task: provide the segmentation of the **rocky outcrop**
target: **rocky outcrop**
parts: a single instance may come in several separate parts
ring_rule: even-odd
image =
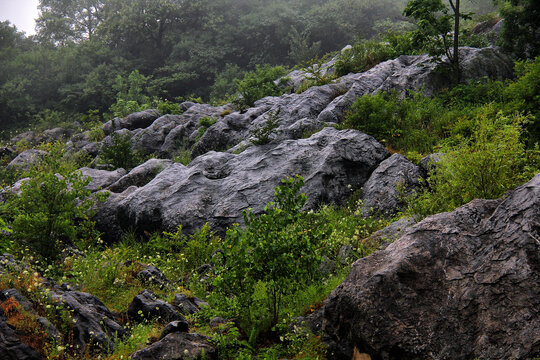
[[[363,216],[378,215],[382,215],[386,217],[392,216],[396,214],[403,202],[403,196],[410,195],[413,190],[418,187],[422,174],[418,166],[414,165],[402,155],[397,153],[382,162],[372,174],[369,179],[365,184],[362,191],[363,211]]]
[[[328,343],[331,357],[335,359],[351,359],[353,352],[368,354],[374,359],[531,359],[540,356],[540,225],[540,173],[528,183],[520,187],[501,200],[476,200],[451,212],[430,216],[407,230],[405,235],[381,251],[355,262],[345,281],[332,292],[322,307],[323,340]]]
[[[22,171],[27,171],[31,169],[43,156],[47,154],[47,152],[42,150],[33,149],[29,149],[22,152],[16,157],[7,165],[7,169],[16,169]]]
[[[173,157],[180,150],[190,150],[193,158],[211,151],[223,151],[234,147],[252,136],[255,131],[265,125],[272,116],[278,114],[278,128],[271,130],[270,140],[276,143],[288,139],[298,139],[321,128],[327,124],[341,122],[346,112],[355,100],[362,95],[394,90],[403,96],[410,90],[418,90],[423,89],[426,94],[431,94],[441,88],[448,86],[449,81],[437,70],[437,66],[428,55],[404,56],[381,63],[366,72],[351,74],[338,78],[332,83],[321,86],[314,86],[299,94],[294,93],[260,99],[253,107],[243,112],[227,113],[229,106],[214,107],[202,104],[184,103],[180,106],[186,110],[182,115],[165,115],[152,122],[139,122],[139,131],[132,139],[135,147],[148,153],[156,153]],[[504,78],[512,76],[513,63],[511,59],[494,48],[477,49],[464,47],[459,50],[463,67],[463,81],[486,76]],[[107,134],[119,129],[136,129],[133,125],[125,123],[129,117],[125,119],[116,119],[104,125],[104,129]],[[198,140],[198,122],[203,117],[211,117],[217,120]],[[297,86],[307,74],[298,71],[288,74],[294,86]],[[322,65],[324,71],[332,72],[332,61]]]
[[[7,360],[38,360],[42,359],[41,355],[31,347],[21,342],[16,332],[6,321],[6,317],[2,309],[0,307],[0,359]]]
[[[166,323],[174,321],[180,321],[185,322],[185,320],[179,312],[175,310],[173,306],[157,298],[152,292],[145,290],[135,297],[128,307],[128,316],[133,321],[140,321],[144,319],[157,319]]]
[[[211,360],[217,358],[217,353],[215,348],[208,343],[208,337],[198,334],[192,334],[180,332],[174,332],[166,336],[157,342],[145,348],[134,353],[131,357],[132,360],[153,360],[157,359],[164,360]]]
[[[173,160],[161,159],[151,159],[136,167],[113,183],[106,189],[115,192],[122,192],[131,186],[142,187],[152,180],[157,174],[173,163]]]
[[[180,223],[185,231],[192,232],[208,222],[212,228],[222,232],[234,222],[243,223],[242,210],[252,208],[255,214],[261,213],[266,203],[273,200],[274,188],[280,184],[282,178],[298,174],[304,177],[305,183],[303,190],[308,196],[308,206],[313,207],[320,203],[343,203],[353,191],[361,187],[379,163],[389,155],[386,149],[373,138],[354,130],[339,131],[332,128],[327,128],[307,139],[285,141],[277,145],[253,146],[238,154],[211,152],[197,158],[188,166],[177,163],[170,165],[145,186],[137,189],[128,189],[130,195],[111,196],[102,206],[108,211],[98,214],[96,221],[100,224],[110,227],[113,213],[120,225],[134,227],[139,231],[174,230]]]
[[[86,167],[79,169],[83,177],[89,177],[91,180],[89,184],[85,188],[93,192],[103,189],[116,182],[122,177],[126,174],[126,170],[121,168],[113,171],[95,169]]]
[[[116,118],[105,123],[102,128],[106,135],[108,135],[118,130],[125,129],[131,130],[145,128],[151,125],[160,115],[158,111],[154,109],[149,109],[131,114],[124,118]]]
[[[70,310],[73,321],[73,344],[74,348],[77,352],[84,353],[97,351],[108,352],[112,350],[114,345],[114,340],[117,336],[122,337],[125,333],[125,329],[116,322],[115,317],[101,301],[96,297],[90,294],[82,292],[70,290],[62,290],[61,287],[55,286],[54,291],[50,293],[51,298],[61,306]]]

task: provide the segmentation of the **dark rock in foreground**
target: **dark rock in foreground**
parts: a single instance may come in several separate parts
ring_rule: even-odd
[[[133,321],[139,321],[153,319],[157,319],[166,323],[175,321],[186,322],[183,316],[179,312],[175,310],[173,306],[164,301],[159,299],[151,292],[147,290],[145,290],[135,297],[128,307],[128,316]]]
[[[157,359],[164,360],[196,360],[200,359],[211,360],[217,358],[217,354],[216,349],[207,342],[208,338],[199,334],[191,334],[180,332],[175,332],[167,335],[159,341],[141,350],[134,353],[130,358],[134,360],[153,360]]]
[[[15,330],[6,322],[6,318],[1,308],[0,309],[0,359],[5,360],[39,360],[43,357],[31,347],[21,342]]]
[[[125,228],[135,227],[138,231],[173,230],[180,224],[186,232],[192,232],[208,222],[213,230],[224,231],[230,224],[243,222],[242,210],[252,208],[254,213],[261,213],[266,203],[273,200],[275,187],[281,184],[281,179],[299,174],[305,178],[305,185],[302,190],[308,196],[308,206],[313,207],[321,203],[342,203],[350,196],[351,192],[363,186],[376,166],[389,155],[388,151],[372,137],[354,130],[339,131],[333,128],[327,128],[307,139],[285,141],[277,145],[253,146],[238,154],[211,152],[197,158],[188,167],[178,163],[170,165],[145,186],[137,189],[129,188],[125,194],[114,194],[102,205],[96,219],[98,224],[110,234],[115,222],[110,220],[112,215]]]
[[[510,193],[505,200],[476,200],[450,213],[443,213],[429,217],[408,230],[405,235],[385,249],[354,263],[348,277],[327,299],[323,307],[323,340],[328,343],[332,359],[351,359],[353,352],[369,354],[374,359],[532,359],[540,355],[540,173],[527,184]]]

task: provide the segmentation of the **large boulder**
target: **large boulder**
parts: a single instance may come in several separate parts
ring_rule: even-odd
[[[121,168],[113,171],[95,169],[91,168],[85,167],[79,170],[83,177],[88,177],[91,179],[90,183],[85,187],[92,192],[94,192],[103,189],[116,182],[126,174],[126,170]]]
[[[37,164],[43,156],[47,155],[46,151],[34,149],[30,149],[22,152],[16,157],[7,165],[7,169],[16,169],[22,171],[26,171],[30,170],[33,166]]]
[[[69,310],[73,319],[73,345],[75,350],[80,353],[99,352],[108,352],[112,350],[114,346],[114,341],[117,336],[121,337],[125,334],[125,330],[117,321],[115,317],[101,301],[96,297],[90,294],[78,291],[68,290],[59,286],[54,286],[54,290],[50,292],[51,299],[57,302],[58,306],[61,306]]]
[[[350,196],[351,192],[361,187],[379,163],[389,156],[388,151],[373,138],[355,130],[339,131],[333,128],[327,128],[307,139],[285,141],[277,145],[253,146],[238,154],[211,152],[197,158],[188,166],[177,163],[170,165],[145,186],[130,190],[129,195],[111,196],[102,206],[107,212],[97,214],[96,222],[109,225],[115,208],[117,222],[125,228],[134,228],[139,231],[167,230],[171,231],[181,224],[186,232],[193,232],[208,222],[213,229],[224,231],[230,224],[243,222],[242,211],[251,207],[256,215],[262,212],[266,203],[274,199],[274,188],[281,184],[281,179],[299,174],[305,178],[304,192],[308,195],[308,207],[314,207],[321,203],[342,203]]]
[[[160,115],[159,111],[153,109],[149,109],[139,112],[133,113],[124,118],[115,118],[105,123],[102,128],[106,135],[108,135],[118,130],[125,129],[129,130],[142,129],[147,127],[151,125]]]
[[[363,215],[367,216],[372,215],[377,215],[390,216],[394,215],[399,211],[402,204],[402,197],[410,194],[419,184],[419,180],[422,176],[420,168],[409,161],[402,155],[396,153],[381,163],[373,173],[365,184],[363,190],[362,198],[363,204]]]
[[[540,174],[501,200],[476,200],[451,212],[430,216],[407,230],[405,235],[381,251],[355,262],[345,281],[333,291],[322,307],[323,317],[323,340],[329,344],[329,351],[332,359],[351,359],[353,353],[367,354],[376,359],[534,359],[540,355],[540,191]]]
[[[153,319],[158,319],[166,323],[177,321],[185,322],[184,317],[171,305],[164,301],[159,299],[151,292],[147,290],[145,290],[138,295],[134,297],[128,308],[128,316],[133,321],[139,321]]]
[[[133,169],[127,174],[123,176],[106,188],[113,192],[122,192],[131,186],[135,186],[140,187],[145,185],[149,182],[160,172],[173,163],[173,160],[161,159],[149,159],[149,160]]]
[[[218,358],[216,348],[209,344],[207,337],[199,334],[192,333],[192,334],[181,332],[174,332],[167,335],[160,340],[145,348],[134,353],[131,357],[132,360],[153,360],[157,359],[164,360],[197,360],[201,359],[210,360]]]

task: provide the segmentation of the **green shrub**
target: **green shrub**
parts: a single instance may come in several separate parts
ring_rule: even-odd
[[[130,134],[121,135],[115,132],[111,137],[113,143],[109,146],[102,145],[99,156],[99,161],[106,164],[112,165],[115,169],[122,168],[129,170],[135,167],[143,162],[144,158],[138,151],[133,149]]]
[[[287,90],[280,84],[276,84],[275,81],[287,74],[287,70],[281,66],[270,67],[268,64],[264,66],[257,66],[255,71],[246,73],[242,80],[235,80],[236,85],[240,96],[234,101],[235,106],[242,110],[253,106],[256,101],[264,97],[271,96],[278,96],[283,94]]]
[[[206,116],[201,118],[200,117],[198,124],[199,125],[198,132],[197,136],[195,140],[196,142],[200,140],[200,138],[204,135],[208,128],[215,124],[217,121],[217,119],[212,117]]]
[[[27,174],[29,178],[22,184],[20,196],[14,196],[5,204],[4,209],[10,216],[13,232],[12,237],[20,243],[27,246],[47,262],[53,262],[60,253],[63,245],[73,242],[82,237],[94,237],[93,224],[90,220],[95,199],[85,187],[90,182],[90,178],[85,178],[78,172],[65,167],[63,157],[64,151],[60,144],[55,144],[50,149],[49,155],[44,158],[41,163]]]
[[[454,146],[442,147],[445,154],[429,179],[429,187],[416,198],[410,200],[409,213],[423,216],[444,211],[449,211],[476,198],[490,199],[499,197],[507,191],[518,185],[527,177],[531,176],[540,169],[528,168],[527,174],[523,173],[527,163],[531,164],[531,159],[526,158],[523,144],[519,140],[522,129],[524,118],[518,115],[507,117],[500,114],[494,118],[482,114],[476,118],[471,139],[464,139]]]
[[[268,143],[270,139],[270,136],[276,128],[278,128],[281,120],[279,117],[280,109],[269,112],[265,124],[255,129],[250,133],[253,138],[251,141],[253,145],[263,145]]]
[[[357,99],[341,124],[341,128],[353,128],[369,134],[393,149],[404,152],[415,152],[423,154],[430,153],[441,139],[445,138],[450,124],[456,116],[455,112],[445,108],[441,100],[423,95],[421,92],[409,94],[409,97],[400,101],[396,93],[386,93],[382,92],[375,95],[365,95]]]
[[[154,100],[152,104],[152,107],[156,108],[159,112],[159,113],[163,115],[167,114],[178,115],[182,114],[183,112],[180,107],[180,104],[167,100]]]
[[[231,314],[238,317],[240,327],[254,340],[259,332],[267,330],[277,323],[286,297],[319,277],[318,265],[321,261],[319,250],[320,243],[327,235],[326,228],[314,228],[301,212],[307,197],[299,192],[303,184],[303,179],[298,176],[281,181],[283,185],[275,189],[275,203],[269,203],[265,208],[265,213],[258,216],[253,215],[248,211],[244,213],[245,229],[235,225],[229,229],[223,245],[224,257],[225,261],[223,266],[218,268],[215,283],[217,290],[215,294],[220,300],[219,304]]]
[[[186,166],[192,161],[191,152],[190,150],[185,148],[186,147],[180,147],[180,148],[176,150],[176,153],[174,157],[174,161],[182,164]]]
[[[301,93],[313,86],[320,86],[325,85],[331,83],[335,79],[335,75],[329,74],[323,66],[326,60],[328,60],[328,56],[323,56],[325,57],[319,59],[318,57],[312,59],[305,62],[300,66],[302,71],[305,73],[305,78],[299,87],[296,92]]]
[[[399,106],[399,101],[396,93],[391,93],[381,92],[374,95],[365,95],[357,99],[352,106],[342,125],[345,128],[352,128],[366,133],[374,137],[379,140],[387,139],[392,136],[393,132],[395,131],[397,114]]]
[[[540,143],[540,56],[533,61],[516,63],[516,74],[518,78],[516,81],[508,85],[504,92],[506,97],[509,102],[508,106],[510,111],[524,112],[532,116],[529,122],[526,126],[526,132],[525,136],[528,147],[532,148],[535,144]]]
[[[352,49],[344,51],[338,58],[335,65],[337,76],[342,76],[351,73],[363,72],[368,70],[381,62],[398,57],[399,55],[414,54],[419,50],[414,46],[411,32],[399,33],[394,31],[390,31],[379,40],[363,40],[353,45]]]

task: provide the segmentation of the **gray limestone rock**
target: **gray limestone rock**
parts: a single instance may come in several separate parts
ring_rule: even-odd
[[[165,168],[174,163],[172,160],[162,159],[149,159],[149,160],[133,169],[127,174],[121,177],[107,188],[107,190],[118,193],[122,192],[131,186],[135,186],[140,187],[145,185],[153,179],[159,173],[165,169]]]
[[[82,292],[69,290],[63,290],[60,286],[55,286],[53,291],[50,293],[51,299],[55,301],[60,305],[70,310],[73,320],[73,331],[74,335],[73,344],[75,350],[80,353],[95,352],[109,352],[113,349],[115,337],[125,335],[125,329],[117,323],[115,317],[99,299],[90,294]]]
[[[126,170],[121,168],[113,171],[101,170],[86,167],[79,169],[84,177],[91,177],[91,182],[85,187],[93,192],[103,189],[114,183],[126,174]]]
[[[279,144],[250,147],[240,154],[220,153],[211,152],[197,158],[188,166],[177,163],[170,165],[145,186],[133,190],[128,194],[109,198],[103,206],[107,211],[97,213],[96,221],[100,224],[109,224],[113,215],[121,226],[135,228],[139,231],[174,230],[181,224],[186,232],[193,232],[208,222],[213,229],[223,231],[234,222],[243,223],[242,210],[250,208],[257,214],[262,212],[266,203],[273,200],[274,188],[280,184],[283,178],[298,174],[304,177],[305,183],[303,190],[308,196],[308,207],[314,207],[321,203],[341,203],[347,199],[351,192],[363,185],[377,165],[389,155],[386,149],[371,137],[354,130],[339,131],[333,128],[327,128],[307,139],[285,141]]]
[[[168,323],[174,321],[185,321],[184,317],[179,312],[175,310],[173,306],[164,301],[159,299],[151,292],[147,290],[145,290],[135,297],[128,307],[128,316],[133,321],[140,321],[144,319],[148,320],[151,319],[157,319],[163,322]]]
[[[117,130],[124,129],[132,130],[145,128],[151,125],[160,115],[158,111],[154,109],[149,109],[131,114],[124,118],[116,118],[105,123],[102,128],[106,135],[110,134]]]
[[[26,171],[32,168],[43,156],[47,155],[46,151],[34,149],[30,149],[24,151],[21,153],[7,165],[7,169],[17,169],[22,171]]]
[[[363,209],[362,211],[364,216],[376,215],[391,216],[398,212],[401,206],[400,193],[408,194],[419,185],[419,179],[422,175],[418,166],[414,165],[402,155],[397,153],[383,161],[371,175],[369,179],[365,184],[362,193]]]

